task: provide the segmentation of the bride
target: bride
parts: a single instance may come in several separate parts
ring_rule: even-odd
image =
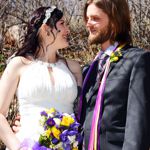
[[[82,80],[81,69],[79,64],[75,61],[66,59],[58,55],[58,49],[64,48],[68,46],[68,38],[69,30],[65,22],[62,11],[54,6],[51,7],[41,7],[35,10],[28,25],[27,35],[25,36],[25,40],[22,48],[17,51],[14,58],[11,59],[4,72],[1,79],[0,90],[0,138],[8,148],[8,149],[13,150],[23,149],[23,147],[20,147],[21,141],[26,138],[31,138],[37,140],[39,136],[38,129],[39,129],[38,120],[39,122],[40,112],[44,109],[53,107],[60,112],[73,113],[73,103],[77,96],[77,87],[80,86],[81,88]],[[21,127],[16,135],[12,131],[5,117],[9,108],[12,98],[16,93],[19,103],[19,108],[21,119]]]

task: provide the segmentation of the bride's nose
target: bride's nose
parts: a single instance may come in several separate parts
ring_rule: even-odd
[[[66,25],[66,33],[69,34],[70,34],[70,30],[68,25]]]

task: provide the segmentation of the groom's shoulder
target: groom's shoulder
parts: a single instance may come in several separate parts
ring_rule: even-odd
[[[136,54],[139,55],[145,52],[145,49],[137,47],[138,46],[133,46],[129,45],[125,47],[126,52],[132,55],[132,54]]]

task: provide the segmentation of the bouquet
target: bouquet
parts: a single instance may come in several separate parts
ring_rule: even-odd
[[[34,142],[30,140],[26,140],[22,143],[22,147],[32,145],[32,149],[35,150],[78,150],[78,146],[81,141],[82,141],[82,137],[80,133],[78,132],[80,124],[77,121],[74,114],[60,113],[56,110],[54,108],[50,108],[52,109],[42,111],[41,113],[40,124],[43,128],[43,130],[41,134],[40,135],[38,142]]]

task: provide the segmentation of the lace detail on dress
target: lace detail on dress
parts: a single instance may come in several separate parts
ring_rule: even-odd
[[[46,62],[36,59],[35,62],[40,63],[38,64],[44,65],[49,68],[53,68],[54,67],[61,62],[59,61],[58,61],[55,63],[50,63]]]

